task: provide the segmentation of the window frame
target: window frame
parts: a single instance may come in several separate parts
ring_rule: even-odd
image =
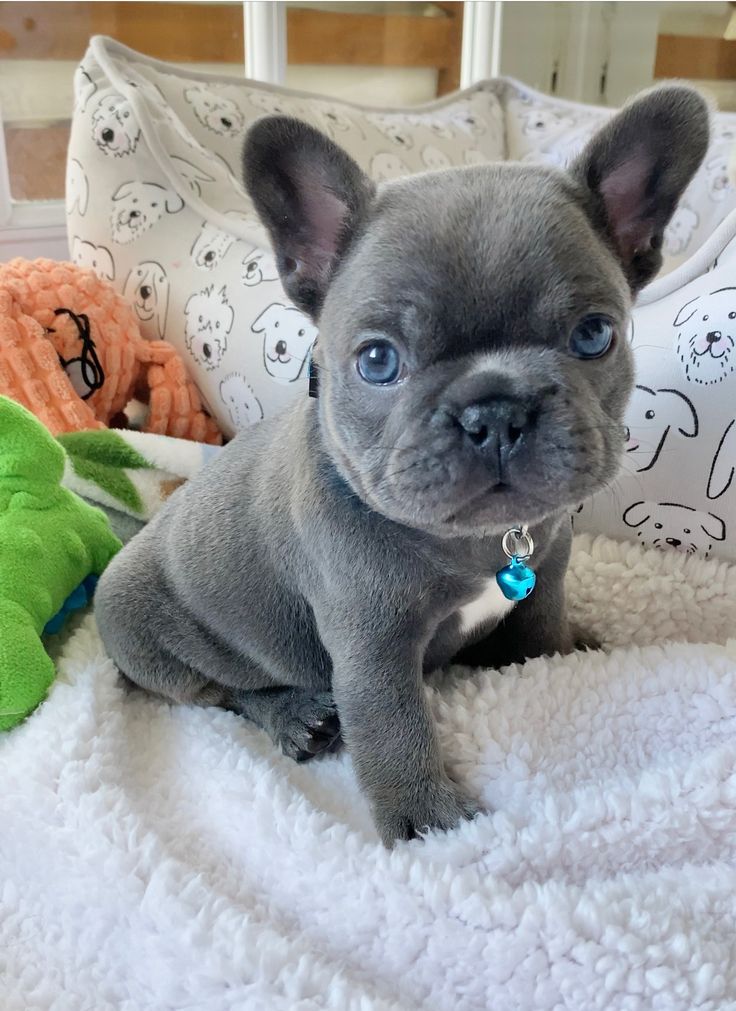
[[[12,199],[2,114],[0,108],[0,258],[5,260],[8,246],[13,248],[14,254],[35,256],[48,255],[62,244],[66,249],[66,214],[63,200],[55,200],[14,203]],[[282,0],[243,0],[244,44],[243,64],[245,77],[273,84],[281,84],[285,81],[286,63],[286,3]],[[503,0],[464,0],[461,69],[461,86],[466,87],[484,77],[497,75],[500,61],[501,23]]]

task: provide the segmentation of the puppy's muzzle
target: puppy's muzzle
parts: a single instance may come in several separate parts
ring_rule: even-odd
[[[463,437],[479,455],[498,462],[502,471],[508,464],[524,436],[530,434],[536,425],[537,412],[520,401],[512,398],[500,397],[493,397],[482,401],[469,404],[453,415],[453,423],[460,428]]]

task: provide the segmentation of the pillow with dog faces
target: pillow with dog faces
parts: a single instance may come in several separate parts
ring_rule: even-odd
[[[610,117],[615,110],[578,104],[551,98],[514,82],[509,82],[506,103],[506,117],[509,158],[516,160],[537,161],[564,167],[579,153],[590,135]],[[736,190],[729,178],[729,161],[736,143],[736,114],[718,112],[713,115],[711,140],[708,153],[685,193],[665,233],[663,250],[664,258],[662,273],[667,273],[692,256],[731,211],[736,208]]]
[[[208,408],[226,434],[282,410],[297,397],[306,395],[308,356],[318,332],[310,320],[291,304],[282,290],[267,237],[242,186],[240,161],[245,131],[258,117],[279,112],[306,120],[339,142],[377,182],[423,170],[505,158],[503,111],[492,84],[478,86],[446,100],[407,110],[371,110],[232,78],[192,74],[144,57],[106,38],[94,38],[75,76],[75,107],[67,168],[67,216],[71,259],[112,282],[133,305],[145,337],[168,340],[181,352]]]
[[[636,363],[636,387],[628,410],[622,471],[612,487],[583,504],[574,518],[575,529],[636,541],[642,545],[682,553],[736,560],[736,270],[736,214],[734,210],[693,260],[644,288],[634,311],[629,335]]]

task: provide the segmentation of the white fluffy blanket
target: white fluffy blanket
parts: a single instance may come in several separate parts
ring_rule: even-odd
[[[42,709],[0,742],[0,1002],[1,1011],[232,1011],[550,1009],[660,1011],[736,1009],[736,642],[726,642],[736,626],[736,567],[580,538],[569,578],[575,612],[606,641],[608,651],[539,660],[498,673],[476,673],[433,698],[448,763],[492,812],[454,832],[399,846],[391,854],[380,847],[345,754],[298,767],[277,753],[262,733],[228,712],[167,706],[141,694],[124,696],[88,616],[64,647],[59,680]]]

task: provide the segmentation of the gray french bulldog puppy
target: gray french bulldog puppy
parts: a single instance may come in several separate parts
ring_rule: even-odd
[[[701,97],[682,85],[646,92],[596,134],[569,171],[510,163],[430,172],[376,188],[345,152],[309,125],[284,117],[264,117],[247,134],[244,156],[246,186],[272,239],[284,287],[293,301],[319,323],[319,395],[241,433],[202,471],[174,494],[159,514],[112,562],[97,587],[96,614],[104,644],[121,671],[139,686],[172,700],[224,706],[258,723],[291,757],[302,761],[345,741],[386,845],[430,828],[449,829],[477,807],[447,775],[423,688],[423,675],[458,658],[493,666],[574,648],[562,586],[571,545],[570,509],[614,477],[623,447],[623,415],[632,384],[632,358],[625,336],[633,294],[658,271],[664,228],[707,149],[709,112]],[[494,575],[507,561],[500,546],[506,529],[527,523],[535,541],[536,590],[516,605],[499,591]]]

